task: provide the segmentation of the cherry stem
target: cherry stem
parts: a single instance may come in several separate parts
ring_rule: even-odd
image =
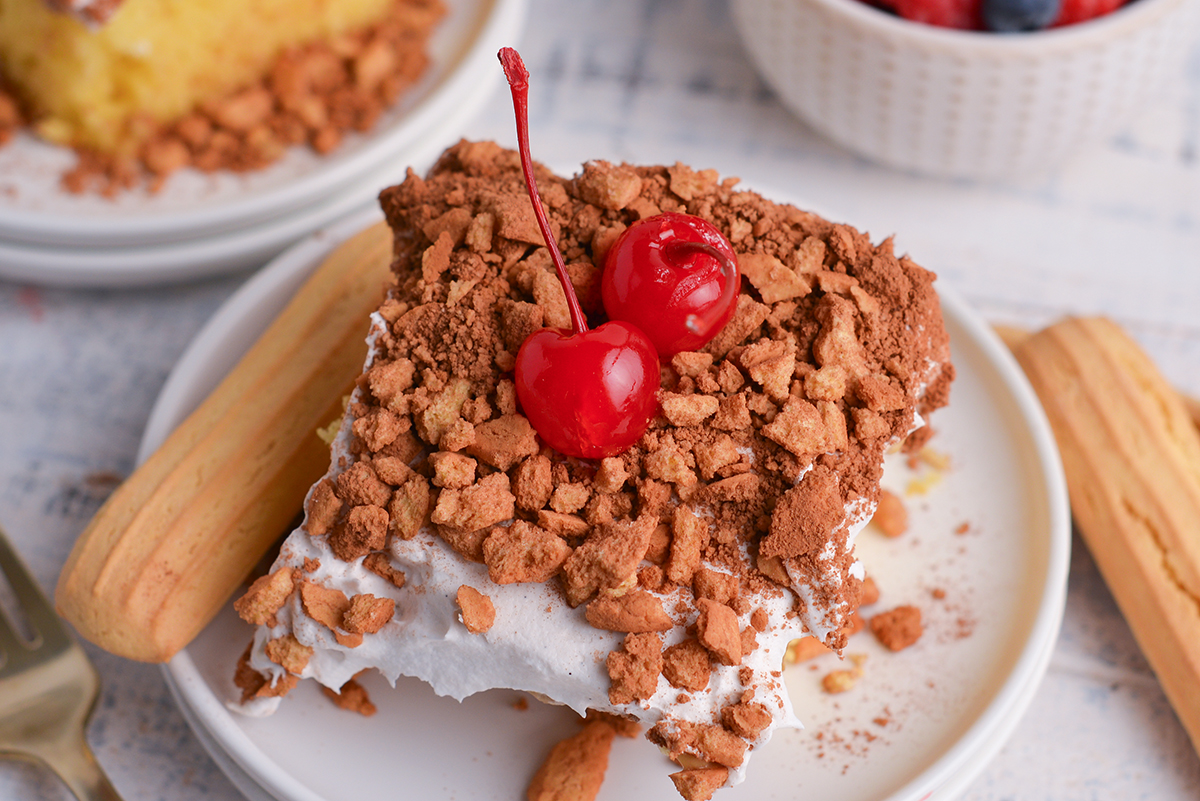
[[[498,56],[511,90],[516,118],[518,145],[524,178],[530,197],[537,222],[551,256],[557,275],[565,294],[573,329],[576,334],[582,334],[589,330],[585,317],[572,284],[567,273],[565,262],[554,238],[537,190],[528,141],[528,71],[516,49],[505,47],[500,49]]]
[[[689,256],[700,252],[715,259],[721,267],[725,280],[720,303],[711,304],[706,315],[689,314],[684,324],[693,332],[708,328],[723,311],[729,308],[740,289],[736,264],[722,251],[706,242],[690,240],[674,239],[663,244],[663,255],[672,266],[677,266]]]

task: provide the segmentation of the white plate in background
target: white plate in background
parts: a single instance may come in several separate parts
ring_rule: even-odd
[[[865,801],[947,801],[963,790],[1002,745],[1027,707],[1040,682],[1057,636],[1065,599],[1070,537],[1067,498],[1057,452],[1040,408],[1018,367],[986,325],[951,292],[941,289],[957,374],[950,407],[935,412],[933,449],[949,460],[950,470],[910,469],[899,458],[890,463],[884,483],[903,494],[909,486],[926,487],[926,494],[906,494],[911,530],[891,540],[869,527],[858,539],[858,554],[881,588],[881,601],[865,615],[911,602],[922,609],[927,632],[917,644],[899,653],[887,652],[866,632],[852,638],[846,653],[867,655],[858,684],[844,695],[825,694],[818,685],[825,672],[849,667],[830,655],[789,669],[786,675],[796,712],[808,729],[780,732],[754,756],[743,785],[718,793],[722,801],[797,797]],[[376,675],[363,680],[380,712],[370,719],[336,709],[311,682],[303,682],[270,718],[247,718],[229,710],[234,665],[253,632],[227,607],[202,634],[163,669],[182,710],[206,747],[238,787],[254,801],[349,801],[370,797],[487,799],[523,797],[528,780],[553,743],[577,729],[570,711],[537,703],[517,709],[518,692],[496,690],[459,702],[437,697],[422,682],[403,678],[393,691]],[[211,320],[177,365],[151,415],[139,454],[143,460],[222,378],[330,249],[379,217],[366,212],[287,252],[248,282]],[[654,746],[640,738],[616,742],[600,799],[677,799],[669,765]]]
[[[376,208],[379,190],[402,179],[407,165],[423,173],[453,139],[426,142],[408,153],[407,160],[390,166],[325,201],[250,228],[234,230],[204,238],[136,248],[83,248],[57,249],[0,242],[0,277],[40,284],[80,287],[116,287],[161,284],[226,274],[260,267],[308,234],[364,207]],[[452,118],[456,123],[465,121],[465,114]]]
[[[372,200],[379,190],[403,177],[405,167],[431,157],[456,140],[461,129],[501,82],[502,72],[495,56],[500,47],[516,43],[529,0],[446,0],[448,13],[430,41],[431,68],[367,134],[351,134],[335,152],[322,157],[303,147],[292,148],[282,160],[264,170],[241,174],[224,171],[209,175],[191,169],[174,173],[160,192],[128,191],[110,199],[93,193],[71,194],[60,187],[60,175],[74,163],[74,153],[22,134],[0,150],[0,278],[73,286],[129,285],[203,276],[255,266],[309,232]]]

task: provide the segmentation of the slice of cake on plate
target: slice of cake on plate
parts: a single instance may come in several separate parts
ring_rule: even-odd
[[[367,127],[426,67],[425,41],[445,9],[437,0],[146,0],[8,0],[0,5],[0,75],[40,137],[91,154],[92,160],[129,171],[135,159],[153,173],[164,174],[180,166],[245,169],[272,162],[289,145],[306,142],[323,152],[333,147],[344,132]]]
[[[237,674],[245,711],[266,714],[300,678],[338,690],[363,669],[421,678],[438,693],[460,699],[492,687],[525,690],[584,713],[592,709],[632,718],[682,767],[718,784],[740,780],[749,754],[768,740],[774,727],[796,725],[780,670],[787,642],[807,634],[839,649],[845,620],[856,609],[863,574],[853,555],[853,541],[877,505],[884,452],[907,438],[921,439],[926,414],[946,402],[953,371],[932,274],[861,233],[685,166],[636,167],[595,161],[570,180],[536,168],[544,208],[582,310],[596,327],[606,320],[600,270],[619,235],[636,222],[669,212],[691,215],[714,225],[732,246],[742,277],[732,316],[705,346],[664,356],[650,426],[625,450],[595,459],[564,455],[527,418],[514,371],[523,344],[543,326],[571,329],[571,309],[529,200],[518,154],[489,142],[463,142],[449,149],[425,178],[412,174],[380,197],[395,243],[395,286],[371,321],[370,355],[336,437],[330,471],[308,494],[303,524],[287,539],[274,566],[236,604],[241,615],[259,628]]]

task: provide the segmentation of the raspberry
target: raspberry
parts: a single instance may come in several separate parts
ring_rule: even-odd
[[[943,27],[967,30],[979,30],[983,29],[982,18],[982,0],[896,0],[895,5],[896,12],[904,19]]]
[[[1061,7],[1059,14],[1052,24],[1052,27],[1074,24],[1092,19],[1110,13],[1123,5],[1127,0],[1062,0]]]

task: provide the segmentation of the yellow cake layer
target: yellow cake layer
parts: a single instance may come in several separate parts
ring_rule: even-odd
[[[43,0],[0,0],[0,65],[6,78],[31,109],[39,134],[54,142],[112,152],[132,148],[139,138],[137,120],[169,121],[186,113],[201,103],[260,79],[278,53],[289,46],[335,35],[378,21],[394,3],[389,0],[125,0],[106,25],[91,28],[72,17],[48,10]]]

